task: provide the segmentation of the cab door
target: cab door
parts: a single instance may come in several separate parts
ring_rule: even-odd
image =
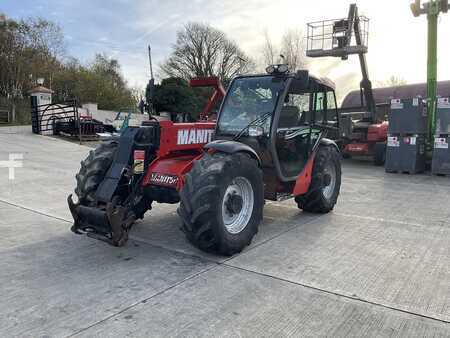
[[[312,127],[311,123],[314,113],[314,94],[307,88],[302,89],[295,84],[296,79],[293,79],[281,105],[278,120],[274,125],[275,130],[275,155],[283,182],[284,181],[292,181],[301,173],[307,162],[311,148],[311,135]]]

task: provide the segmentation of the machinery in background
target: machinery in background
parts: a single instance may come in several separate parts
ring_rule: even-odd
[[[356,106],[340,109],[340,119],[343,157],[360,156],[373,156],[375,165],[383,165],[385,160],[386,143],[388,124],[384,118],[384,114],[378,114],[370,79],[365,55],[368,51],[369,19],[358,14],[358,8],[356,4],[351,4],[347,18],[336,20],[328,20],[309,23],[307,27],[307,49],[306,53],[308,57],[339,57],[346,61],[350,55],[358,55],[360,63],[362,78],[360,85],[360,104]]]

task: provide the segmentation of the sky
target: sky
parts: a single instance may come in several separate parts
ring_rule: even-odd
[[[67,54],[78,58],[83,62],[90,62],[96,53],[104,53],[119,60],[128,83],[133,86],[144,86],[149,77],[147,45],[151,43],[155,70],[169,53],[176,38],[176,31],[189,21],[208,23],[221,30],[237,42],[246,53],[257,58],[261,53],[265,31],[275,42],[287,29],[300,29],[306,32],[306,23],[313,21],[346,17],[350,2],[358,3],[360,13],[370,18],[369,52],[367,56],[370,76],[375,85],[393,76],[404,79],[409,83],[426,82],[426,43],[427,25],[425,16],[414,18],[409,8],[410,0],[355,0],[351,1],[321,0],[220,0],[166,0],[162,1],[142,0],[0,0],[0,11],[15,19],[38,16],[54,21],[61,26],[65,35]],[[328,77],[335,81],[340,91],[357,88],[360,80],[360,70],[357,56],[351,56],[348,61],[330,58],[312,59],[308,66],[314,74]],[[439,21],[439,51],[438,80],[450,80],[450,13],[441,15]]]

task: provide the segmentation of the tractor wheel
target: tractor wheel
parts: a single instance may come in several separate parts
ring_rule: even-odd
[[[334,208],[340,191],[341,179],[341,169],[340,156],[337,150],[332,146],[320,146],[316,154],[313,167],[312,179],[311,184],[307,193],[295,198],[299,208],[307,212],[320,213],[328,213]]]
[[[263,216],[264,196],[262,171],[255,160],[245,153],[227,154],[221,153],[205,154],[201,159],[195,162],[192,169],[185,177],[185,184],[180,193],[181,202],[178,212],[183,222],[183,230],[191,243],[202,250],[229,256],[239,252],[245,247],[249,245],[257,231]]]
[[[99,185],[103,180],[113,161],[118,146],[117,142],[111,141],[113,142],[104,143],[100,144],[95,150],[91,150],[87,158],[81,162],[81,167],[79,172],[76,176],[77,185],[75,190],[80,204],[86,206],[95,206],[95,194]]]
[[[376,143],[374,147],[374,164],[377,166],[382,166],[385,164],[386,156],[386,144],[382,143]]]

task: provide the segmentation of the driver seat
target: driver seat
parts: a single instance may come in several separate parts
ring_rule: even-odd
[[[296,106],[291,106],[285,105],[281,110],[279,121],[278,128],[287,128],[294,127],[299,125],[299,117],[300,119],[299,108]]]

